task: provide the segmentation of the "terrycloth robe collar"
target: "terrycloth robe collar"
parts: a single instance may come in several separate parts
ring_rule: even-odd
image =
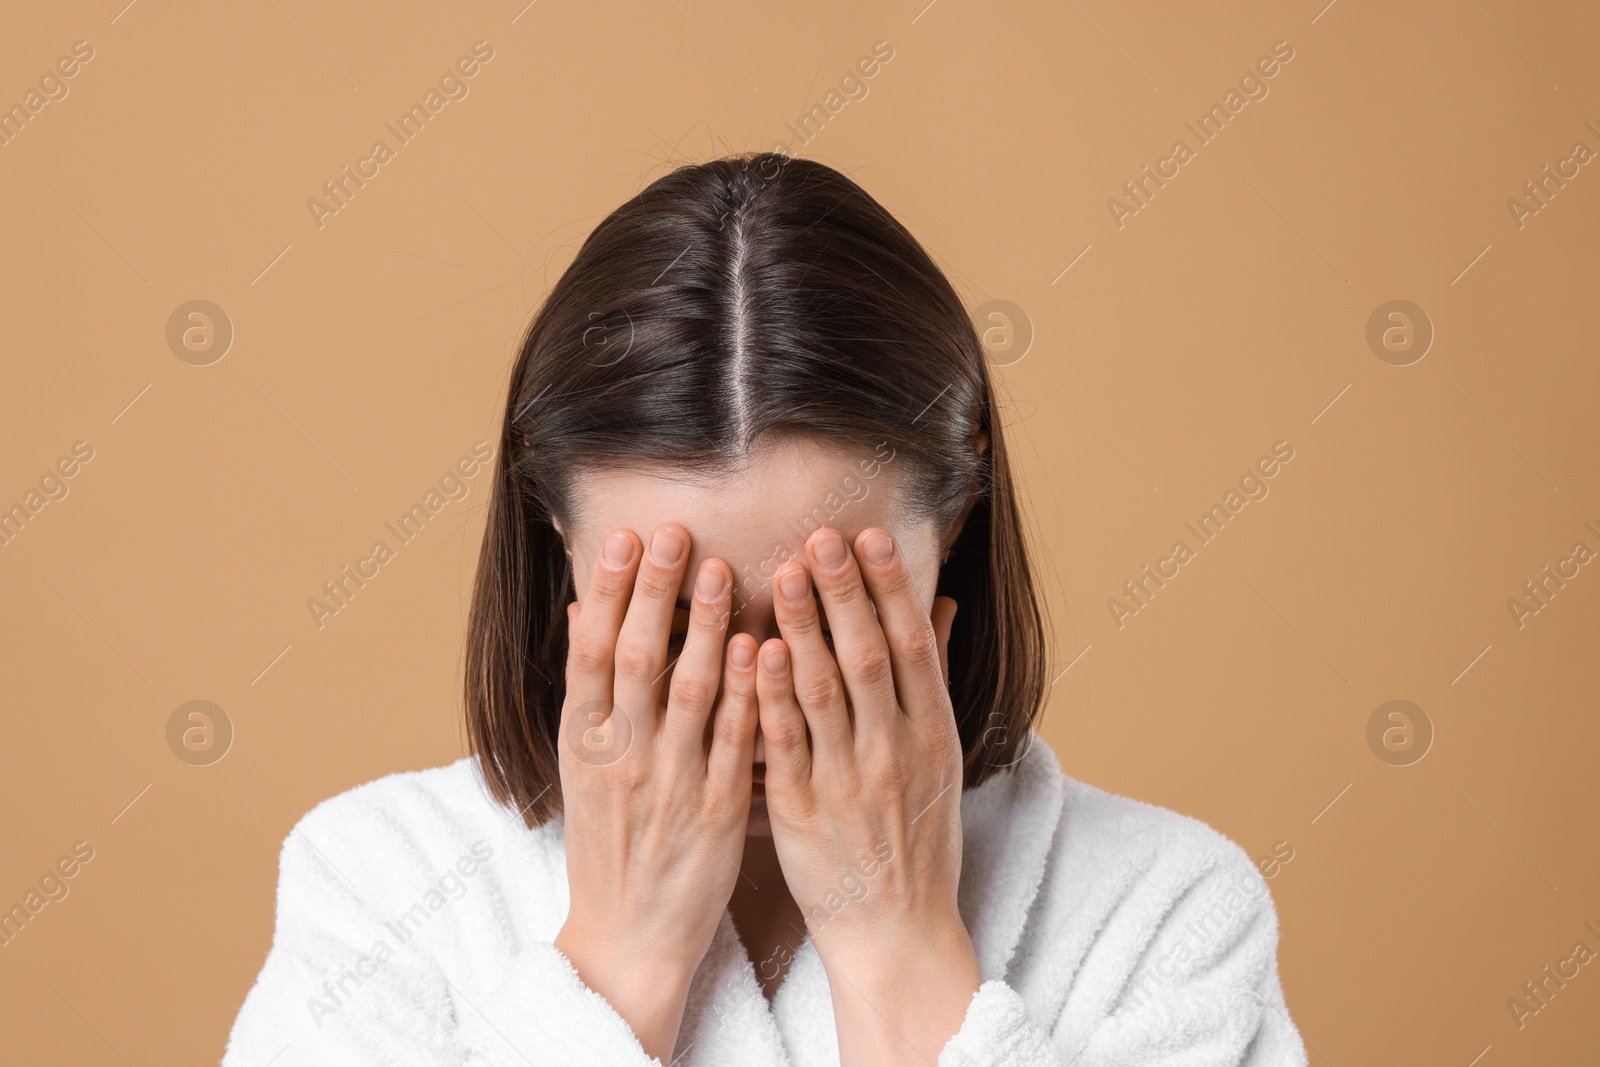
[[[984,980],[1004,978],[1041,883],[1046,857],[1059,825],[1064,799],[1058,762],[1048,746],[1032,731],[1025,752],[1015,763],[961,796],[963,838],[958,907],[974,946]],[[769,1005],[729,911],[725,910],[706,956],[692,982],[674,1056],[675,1067],[691,1067],[698,1063],[739,1063],[759,1067],[818,1067],[838,1063],[837,1038],[828,978],[808,932]]]

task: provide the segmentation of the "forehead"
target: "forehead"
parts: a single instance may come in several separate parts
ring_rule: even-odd
[[[587,574],[603,537],[612,529],[631,528],[647,546],[654,527],[669,520],[683,524],[693,541],[686,583],[692,582],[693,566],[709,556],[726,560],[738,579],[742,567],[761,568],[768,577],[785,558],[804,558],[804,542],[810,531],[822,525],[834,526],[849,540],[865,528],[878,526],[902,541],[914,531],[906,523],[901,497],[905,463],[886,442],[873,449],[809,441],[763,445],[736,472],[717,478],[697,477],[688,472],[638,468],[588,472],[577,480],[574,497],[576,524],[570,546],[581,561],[580,573]]]

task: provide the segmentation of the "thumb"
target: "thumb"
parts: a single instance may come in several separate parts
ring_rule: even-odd
[[[950,681],[948,659],[948,644],[958,603],[952,598],[945,596],[935,596],[931,612],[931,620],[935,629],[940,662],[941,672],[948,686]]]

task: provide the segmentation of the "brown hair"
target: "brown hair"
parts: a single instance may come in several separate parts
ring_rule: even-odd
[[[870,449],[886,441],[904,461],[907,513],[946,528],[971,508],[939,576],[938,592],[959,602],[949,645],[950,692],[964,753],[964,788],[1017,761],[1045,697],[1047,652],[1005,442],[993,413],[990,372],[973,324],[952,286],[917,240],[858,184],[826,165],[767,151],[682,167],[655,181],[599,223],[551,290],[527,331],[511,376],[469,623],[465,693],[468,737],[492,794],[536,827],[561,811],[558,751],[573,574],[554,520],[572,530],[574,477],[587,468],[659,466],[711,475],[729,472],[760,442],[808,438]],[[987,451],[974,446],[980,432],[990,435]]]

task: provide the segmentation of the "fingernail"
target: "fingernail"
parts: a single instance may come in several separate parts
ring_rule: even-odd
[[[802,602],[807,593],[808,580],[803,566],[789,569],[780,580],[780,587],[785,596],[792,602]]]
[[[774,646],[765,653],[763,660],[766,667],[769,672],[776,675],[781,675],[787,670],[788,662],[788,655],[786,649],[782,646]]]
[[[619,568],[624,566],[631,560],[632,546],[631,540],[623,531],[612,532],[605,543],[604,554],[607,563],[613,567]]]
[[[888,535],[879,531],[872,531],[864,540],[862,551],[868,562],[876,566],[883,566],[889,563],[893,555],[893,545]]]
[[[697,577],[695,590],[698,597],[707,602],[714,603],[718,598],[727,584],[726,578],[717,567],[703,564]]]
[[[814,543],[814,551],[817,559],[822,568],[830,572],[838,570],[844,566],[847,556],[844,542],[837,532],[830,528],[817,535]]]
[[[732,647],[731,654],[731,661],[735,667],[742,670],[747,669],[754,663],[755,651],[747,642],[739,642]]]
[[[675,564],[681,556],[683,549],[682,539],[673,531],[667,528],[661,528],[654,532],[651,543],[651,555],[654,562],[661,566],[669,566]]]

